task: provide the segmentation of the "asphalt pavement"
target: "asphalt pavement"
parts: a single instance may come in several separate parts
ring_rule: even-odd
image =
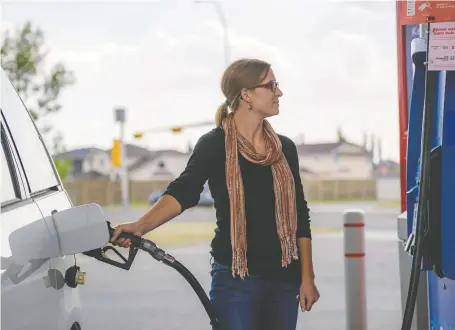
[[[210,329],[208,317],[193,290],[181,275],[171,268],[158,262],[148,255],[139,252],[130,271],[121,270],[87,257],[78,256],[78,263],[87,274],[87,283],[80,288],[84,311],[84,330],[97,330],[101,329],[118,330],[131,329],[142,330],[169,330],[178,329],[197,330]],[[367,212],[366,251],[367,320],[369,330],[399,329],[401,322],[399,273],[396,234],[396,217],[399,211],[392,209],[381,209],[372,204],[363,204],[361,208]],[[300,313],[297,330],[347,330],[345,324],[344,260],[342,232],[325,234],[315,234],[313,239],[314,261],[317,283],[322,297],[311,312]],[[177,246],[166,250],[187,267],[196,277],[208,293],[210,283],[210,269],[209,240],[188,246]],[[313,227],[341,228],[342,211],[347,208],[358,208],[359,205],[328,204],[312,207]],[[214,221],[213,210],[196,208],[185,213],[172,221]],[[114,222],[133,221],[146,210],[112,210],[106,211],[108,219]]]
[[[362,209],[365,213],[365,221],[367,230],[371,230],[396,231],[396,219],[399,214],[398,209],[391,207],[380,207],[376,202],[353,203],[321,203],[309,204],[311,221],[312,228],[323,229],[342,229],[343,211],[347,209]],[[208,222],[215,223],[216,219],[214,208],[208,207],[196,207],[187,210],[180,215],[170,221],[173,222]],[[134,208],[126,209],[119,207],[112,209],[105,209],[106,218],[113,223],[134,221],[144,214],[148,208]]]

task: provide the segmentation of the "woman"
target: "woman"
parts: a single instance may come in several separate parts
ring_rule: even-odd
[[[309,311],[320,296],[314,281],[309,214],[299,174],[298,157],[295,144],[287,137],[276,134],[265,118],[279,114],[279,99],[282,95],[270,65],[262,60],[243,59],[234,62],[226,69],[221,82],[221,88],[226,100],[219,108],[216,115],[217,127],[202,136],[198,141],[183,173],[171,183],[159,201],[136,222],[119,226],[111,241],[116,245],[130,247],[131,241],[117,237],[122,232],[131,232],[141,236],[165,223],[187,209],[197,205],[204,185],[207,180],[213,197],[217,220],[217,226],[211,252],[213,258],[210,297],[223,329],[230,330],[250,330],[254,329],[289,330],[296,328],[299,302],[303,311]]]

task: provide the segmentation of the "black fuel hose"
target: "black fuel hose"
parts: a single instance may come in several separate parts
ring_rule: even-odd
[[[431,143],[433,127],[433,120],[435,89],[435,79],[436,72],[428,70],[429,40],[428,36],[430,30],[428,25],[425,77],[425,99],[423,112],[421,145],[420,180],[415,236],[415,246],[413,255],[409,286],[406,304],[401,330],[409,330],[411,329],[416,302],[420,278],[421,267],[425,242],[425,234],[428,228],[429,214],[429,193],[430,159]]]
[[[210,301],[202,286],[193,274],[181,263],[161,249],[157,247],[155,243],[149,240],[137,236],[131,233],[121,232],[118,238],[123,238],[130,239],[133,246],[147,252],[155,259],[174,269],[182,275],[190,285],[200,300],[210,320],[213,330],[221,330],[216,314]],[[111,239],[115,231],[111,226],[109,221],[107,223],[109,232]]]
[[[187,281],[193,289],[199,298],[205,309],[208,316],[209,316],[211,324],[213,327],[213,329],[220,330],[217,318],[212,305],[210,301],[203,288],[193,274],[182,264],[171,256],[167,255],[167,257],[163,258],[162,262],[167,265],[173,268],[181,274]]]

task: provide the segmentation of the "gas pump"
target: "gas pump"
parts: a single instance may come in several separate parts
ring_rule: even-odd
[[[404,306],[402,330],[413,329],[455,329],[455,233],[455,195],[450,193],[450,188],[455,186],[455,1],[397,1],[398,58],[399,68],[401,183],[402,213],[398,220],[399,236],[403,242],[400,248],[400,273]],[[412,325],[414,313],[416,322]]]

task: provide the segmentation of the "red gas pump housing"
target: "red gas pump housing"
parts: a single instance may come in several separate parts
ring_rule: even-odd
[[[406,166],[407,144],[408,108],[407,81],[406,72],[406,56],[405,33],[404,26],[408,24],[421,24],[451,21],[455,21],[455,1],[397,1],[396,4],[397,39],[398,71],[399,110],[399,128],[400,150],[400,163],[401,207],[403,213],[406,209]]]

